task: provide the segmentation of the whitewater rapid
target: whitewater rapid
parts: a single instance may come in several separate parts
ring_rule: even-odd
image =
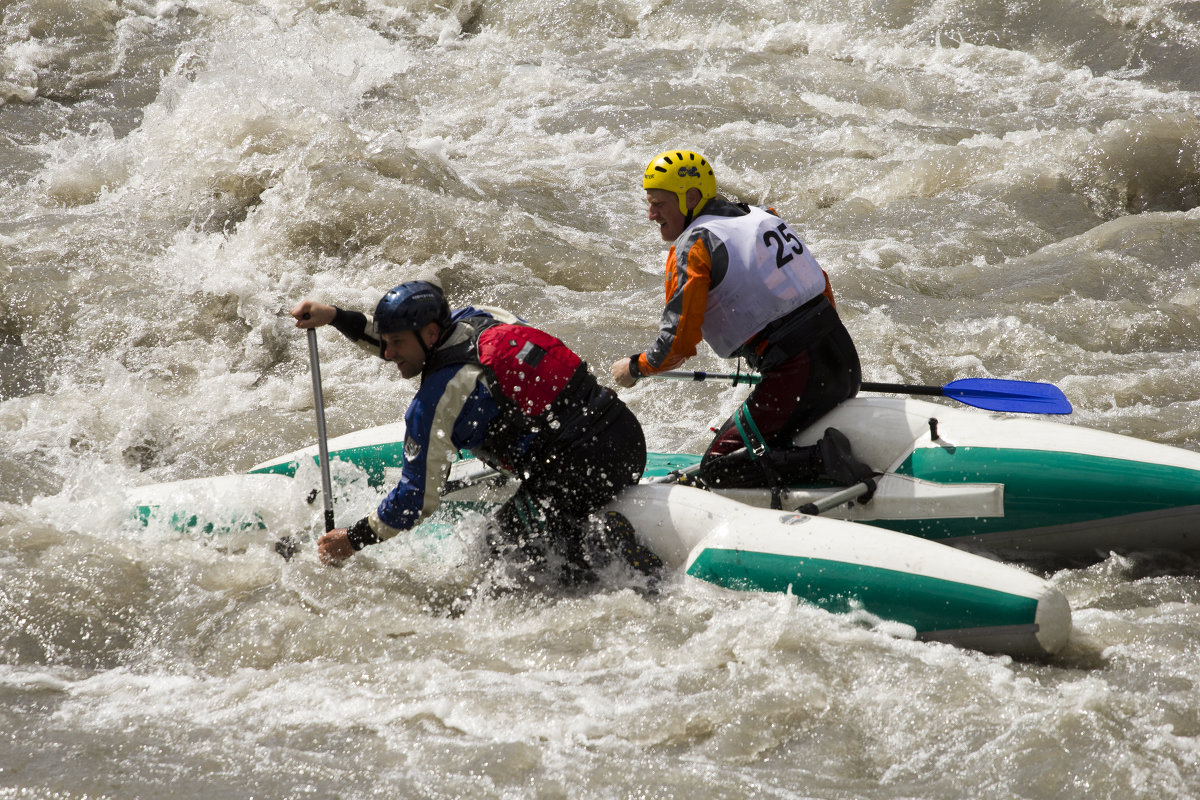
[[[16,0],[0,4],[0,713],[0,798],[377,797],[1194,798],[1200,785],[1200,647],[1197,562],[1184,556],[1099,554],[1095,565],[1033,564],[1069,596],[1077,629],[1064,656],[1042,665],[921,643],[864,615],[829,615],[782,595],[736,594],[678,576],[654,599],[622,587],[577,597],[508,595],[458,603],[478,526],[466,521],[442,550],[396,541],[329,571],[308,553],[285,563],[270,547],[276,533],[313,536],[321,515],[299,513],[268,535],[225,540],[130,525],[118,498],[126,488],[237,471],[315,440],[306,342],[285,312],[303,296],[364,310],[401,279],[434,273],[456,301],[502,305],[565,339],[604,377],[611,362],[650,344],[661,308],[663,245],[644,217],[639,175],[649,158],[667,146],[697,149],[714,163],[723,193],[778,209],[827,270],[869,381],[941,384],[965,376],[1051,381],[1077,409],[1069,421],[1196,450],[1200,441],[1200,4],[1150,0],[764,2],[529,0]],[[398,420],[415,388],[326,330],[320,341],[328,431],[334,435]],[[645,381],[622,394],[643,422],[651,450],[698,452],[745,395],[744,387]],[[357,517],[373,499],[352,491],[339,498],[339,514]],[[726,371],[731,365],[703,349],[688,367]]]

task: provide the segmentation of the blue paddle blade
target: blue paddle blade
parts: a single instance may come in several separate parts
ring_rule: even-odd
[[[1053,384],[1002,379],[979,379],[956,380],[942,387],[942,395],[975,407],[996,411],[1026,413],[1055,414],[1068,414],[1072,412],[1072,406],[1062,391]]]

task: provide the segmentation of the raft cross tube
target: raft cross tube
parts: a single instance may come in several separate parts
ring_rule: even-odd
[[[841,505],[858,499],[874,491],[876,486],[874,481],[863,481],[801,506],[796,509],[797,513],[815,516]]]

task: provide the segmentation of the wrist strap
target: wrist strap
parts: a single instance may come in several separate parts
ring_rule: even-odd
[[[347,537],[350,544],[355,551],[360,551],[364,546],[375,544],[380,541],[379,537],[371,527],[368,518],[364,517],[358,521],[347,530]]]

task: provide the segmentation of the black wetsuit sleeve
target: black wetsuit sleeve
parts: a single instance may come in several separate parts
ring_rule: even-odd
[[[334,306],[336,312],[332,325],[342,334],[365,350],[370,350],[373,354],[383,357],[383,350],[382,343],[375,335],[371,318],[361,312],[345,310]]]

